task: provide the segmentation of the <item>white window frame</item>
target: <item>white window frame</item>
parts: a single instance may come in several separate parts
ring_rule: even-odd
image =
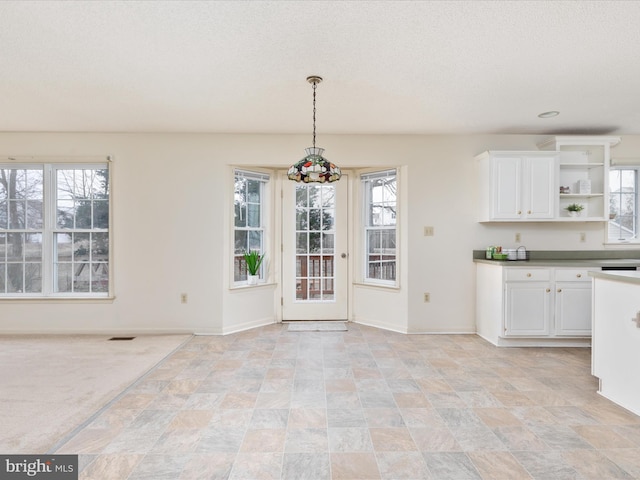
[[[610,245],[623,245],[625,244],[640,245],[640,165],[626,164],[621,164],[619,165],[611,165],[609,169],[610,172],[617,170],[630,170],[635,171],[635,184],[634,188],[635,198],[635,237],[626,239],[610,239],[610,227],[612,220],[607,220],[606,235],[606,242]],[[607,178],[609,193],[609,202],[613,196],[617,195],[611,187],[610,178]]]
[[[102,163],[86,163],[74,162],[64,163],[56,161],[48,162],[29,161],[28,163],[18,162],[0,162],[0,169],[37,169],[43,171],[42,188],[42,229],[6,229],[0,228],[0,233],[38,233],[42,234],[41,253],[41,271],[42,283],[40,292],[0,292],[0,299],[98,299],[111,298],[113,294],[113,278],[112,274],[113,250],[112,246],[113,242],[111,233],[112,219],[111,164],[102,157]],[[57,171],[66,169],[85,170],[108,170],[109,193],[107,201],[109,215],[107,228],[62,228],[57,226]],[[108,257],[106,262],[85,262],[89,268],[101,264],[106,265],[107,273],[107,287],[105,291],[91,292],[81,292],[77,291],[65,292],[56,291],[57,287],[56,250],[55,239],[57,234],[86,234],[105,233],[108,237]],[[93,255],[90,250],[89,259]],[[71,265],[76,265],[72,260]]]
[[[360,174],[360,183],[362,190],[362,266],[361,272],[363,283],[382,286],[393,287],[398,287],[399,283],[399,238],[398,233],[399,229],[398,222],[399,189],[399,178],[397,169],[385,169]],[[369,247],[368,242],[369,236],[369,232],[374,230],[379,231],[393,231],[395,236],[394,271],[394,279],[390,280],[372,277],[369,276]],[[379,179],[393,177],[396,185],[395,212],[395,222],[391,225],[382,225],[378,226],[370,225],[368,216],[371,204],[369,182]]]
[[[233,168],[233,180],[234,184],[233,193],[234,197],[232,203],[232,223],[231,246],[231,280],[233,286],[242,286],[247,285],[247,279],[236,279],[236,260],[240,253],[236,251],[236,231],[260,232],[260,253],[264,255],[268,249],[268,232],[269,218],[268,214],[270,205],[271,174],[265,172],[251,169],[241,168]],[[260,225],[257,227],[236,227],[235,214],[236,203],[235,194],[235,183],[239,177],[259,182],[261,191],[259,207]],[[266,265],[263,260],[260,270],[258,284],[264,284],[267,280]]]

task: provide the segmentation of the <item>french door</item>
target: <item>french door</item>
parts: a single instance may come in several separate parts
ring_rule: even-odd
[[[347,176],[343,174],[341,180],[333,183],[300,183],[284,180],[282,203],[283,207],[282,248],[282,317],[284,321],[303,320],[347,320],[347,279],[348,271],[347,248]]]

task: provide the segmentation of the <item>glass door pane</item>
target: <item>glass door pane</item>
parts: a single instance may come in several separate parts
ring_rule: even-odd
[[[296,292],[295,297],[296,301],[331,302],[335,301],[334,282],[334,269],[335,255],[334,248],[335,226],[335,186],[328,184],[297,184],[296,189]]]

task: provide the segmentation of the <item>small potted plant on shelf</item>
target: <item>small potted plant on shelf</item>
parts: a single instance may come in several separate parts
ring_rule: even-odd
[[[258,282],[260,267],[262,262],[264,258],[264,254],[261,255],[258,251],[254,250],[249,251],[245,251],[243,255],[246,263],[248,272],[247,277],[247,285],[256,285]]]
[[[584,206],[580,204],[574,203],[567,206],[566,209],[571,217],[575,217],[581,215],[582,210],[584,210]]]

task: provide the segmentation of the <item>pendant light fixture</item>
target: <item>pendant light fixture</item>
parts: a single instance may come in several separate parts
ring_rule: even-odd
[[[322,156],[324,149],[316,146],[316,90],[317,86],[323,79],[318,76],[309,76],[306,81],[312,84],[313,92],[313,146],[305,149],[307,155],[302,159],[291,166],[288,171],[288,178],[297,182],[302,182],[306,183],[315,182],[321,183],[338,181],[341,176],[340,168]]]

